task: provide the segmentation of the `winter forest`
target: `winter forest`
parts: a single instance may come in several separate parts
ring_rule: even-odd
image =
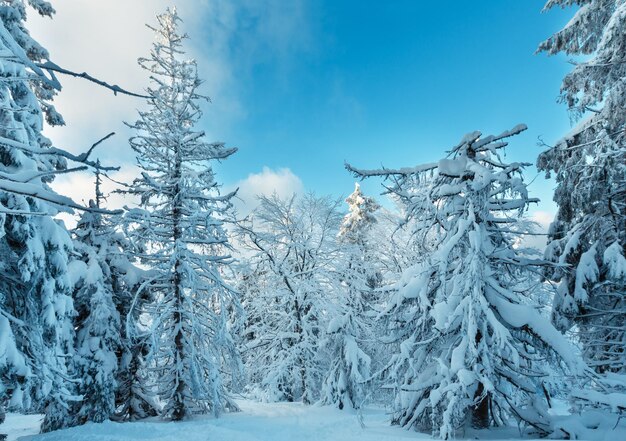
[[[31,17],[46,18],[54,27],[57,0],[0,0],[0,439],[65,440],[236,440],[557,439],[626,440],[626,119],[626,0],[547,0],[543,12],[559,10],[566,18],[561,28],[542,27],[535,54],[515,54],[543,64],[553,54],[564,73],[550,98],[571,122],[569,131],[533,150],[520,141],[529,127],[515,119],[493,132],[443,130],[447,144],[410,146],[427,151],[431,161],[419,163],[409,155],[391,156],[394,145],[380,145],[374,158],[347,154],[345,162],[317,167],[320,181],[336,165],[354,184],[328,195],[289,187],[255,192],[254,203],[242,209],[239,188],[223,184],[223,163],[235,163],[243,150],[257,147],[216,141],[207,133],[206,108],[221,112],[220,99],[211,100],[210,75],[188,51],[194,36],[174,5],[151,13],[153,18],[143,30],[153,42],[146,52],[133,55],[147,82],[139,89],[80,66],[65,66],[36,34]],[[103,91],[135,108],[133,119],[123,121],[129,136],[91,134],[86,148],[77,150],[57,145],[48,134],[53,126],[75,127],[55,102],[62,98],[67,81],[79,81],[95,93]],[[556,213],[545,231],[528,213],[541,200],[554,201]],[[125,166],[105,150],[115,141],[134,159],[127,179],[116,179]],[[89,199],[79,200],[54,185],[61,179],[75,187],[86,186],[77,176],[87,176]],[[501,70],[497,60],[480,60],[479,70]],[[532,181],[548,179],[548,191],[535,195]],[[470,113],[481,113],[481,95],[476,95]]]

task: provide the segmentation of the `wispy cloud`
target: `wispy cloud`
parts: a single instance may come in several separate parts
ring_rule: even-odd
[[[277,0],[233,2],[229,0],[178,0],[177,6],[184,23],[184,29],[191,37],[186,48],[189,56],[198,60],[201,79],[205,81],[203,89],[212,99],[214,104],[208,108],[207,118],[215,127],[235,121],[246,114],[241,102],[245,87],[245,80],[255,66],[265,63],[288,65],[290,57],[299,51],[312,46],[307,16],[308,4],[306,0],[281,1]],[[105,2],[86,2],[82,0],[65,0],[56,4],[57,13],[52,20],[32,14],[29,18],[31,32],[48,48],[54,61],[67,68],[79,71],[86,71],[109,82],[140,92],[148,84],[148,75],[135,63],[138,57],[147,55],[154,35],[144,24],[155,24],[154,16],[171,4],[164,0],[109,0]],[[55,101],[70,127],[50,130],[49,134],[58,142],[67,143],[70,148],[80,148],[87,140],[97,138],[98,133],[122,128],[121,121],[134,119],[136,108],[143,105],[140,99],[114,95],[109,91],[78,79],[63,77],[64,90]],[[116,154],[124,150],[124,146],[115,146]]]

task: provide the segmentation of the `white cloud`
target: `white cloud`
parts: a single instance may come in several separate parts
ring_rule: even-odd
[[[145,28],[144,23],[154,21],[154,13],[165,8],[166,2],[160,0],[144,1],[109,0],[105,2],[98,2],[79,0],[60,0],[54,3],[57,13],[52,20],[32,14],[29,18],[29,30],[49,50],[52,60],[63,67],[80,72],[85,71],[112,84],[118,84],[126,89],[141,92],[147,82],[147,74],[135,63],[138,57],[147,54],[152,40],[152,32]],[[56,108],[63,114],[68,126],[57,128],[47,128],[46,132],[56,144],[75,152],[84,151],[90,144],[111,131],[119,133],[100,148],[99,154],[108,158],[129,159],[132,155],[126,139],[129,135],[121,121],[132,121],[135,117],[135,108],[143,105],[142,100],[121,95],[116,96],[110,91],[83,80],[60,75],[63,89],[55,101]]]
[[[191,36],[185,47],[189,56],[198,60],[200,77],[205,80],[201,90],[212,98],[212,104],[207,107],[202,124],[207,124],[208,140],[221,140],[225,137],[218,131],[246,116],[242,102],[246,80],[259,63],[287,64],[290,55],[310,44],[307,22],[307,0],[294,0],[286,3],[281,0],[243,0],[236,2],[228,0],[177,0],[176,5],[183,22],[182,30]],[[50,53],[51,59],[62,67],[79,72],[85,71],[98,78],[132,91],[142,92],[148,83],[148,75],[137,64],[137,58],[148,55],[153,39],[153,33],[145,24],[155,24],[155,16],[173,4],[168,0],[109,0],[101,2],[80,0],[57,0],[52,3],[58,12],[52,19],[41,17],[30,10],[28,26],[31,33]],[[135,177],[134,154],[128,144],[131,131],[122,123],[135,121],[138,109],[146,106],[142,99],[119,95],[87,81],[66,76],[59,76],[64,88],[53,102],[66,121],[67,127],[46,127],[45,132],[56,145],[76,153],[83,152],[94,142],[114,130],[117,134],[96,149],[93,158],[99,157],[105,165],[121,166],[122,170],[112,175],[125,182]],[[275,190],[283,196],[303,190],[301,180],[287,169],[274,171],[265,168],[261,173],[251,175],[240,183],[240,196],[246,203],[238,203],[239,209],[246,211],[245,205],[253,205],[255,193],[268,194]],[[93,176],[88,173],[58,176],[53,186],[59,193],[72,197],[77,202],[86,202],[93,197]],[[125,202],[122,195],[111,195],[107,206],[119,209]],[[104,191],[113,191],[113,185],[107,181]],[[72,224],[70,217],[64,216],[67,223]]]
[[[218,132],[245,115],[241,102],[246,79],[257,64],[271,62],[279,65],[295,51],[308,44],[306,0],[294,0],[286,3],[281,0],[243,0],[236,2],[228,0],[177,0],[176,5],[183,22],[183,31],[191,35],[185,47],[189,56],[198,59],[200,77],[205,80],[201,90],[212,98],[212,103],[206,110],[202,124],[208,123],[208,140],[222,140],[223,136]],[[145,24],[155,24],[155,16],[172,4],[167,0],[109,0],[100,2],[80,0],[56,0],[53,4],[57,11],[52,19],[40,17],[31,10],[28,22],[30,32],[51,53],[51,59],[62,67],[79,72],[85,71],[98,78],[132,91],[142,92],[148,83],[148,75],[137,64],[137,58],[148,55],[153,39],[153,33]],[[54,103],[66,120],[67,127],[46,127],[45,132],[56,145],[76,153],[83,152],[94,142],[113,130],[118,134],[95,149],[94,158],[99,157],[105,165],[122,165],[122,175],[133,176],[134,154],[128,144],[131,131],[122,123],[135,121],[138,109],[145,105],[142,99],[122,95],[114,96],[112,92],[87,81],[60,75],[63,88]],[[54,187],[61,193],[72,197],[78,202],[89,199],[94,190],[89,174],[73,174],[57,178]],[[275,175],[296,188],[302,188],[299,180],[288,171],[280,170]],[[249,191],[244,183],[243,193]],[[119,197],[112,195],[112,202]]]
[[[287,198],[293,195],[302,193],[304,189],[301,179],[288,168],[282,168],[277,170],[273,170],[267,167],[263,167],[262,171],[258,173],[250,173],[246,179],[239,181],[236,185],[239,189],[235,205],[239,215],[246,215],[258,205],[257,195],[270,195],[275,193],[282,198]]]

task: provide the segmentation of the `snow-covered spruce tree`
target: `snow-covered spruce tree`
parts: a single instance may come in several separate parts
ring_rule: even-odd
[[[330,323],[328,329],[328,351],[332,358],[330,368],[323,383],[321,402],[343,408],[359,408],[365,397],[365,388],[370,375],[371,357],[367,354],[374,349],[366,344],[373,341],[372,305],[375,300],[373,293],[380,283],[380,275],[373,263],[373,253],[370,248],[369,235],[372,225],[376,223],[375,212],[379,207],[373,199],[363,195],[357,183],[354,191],[346,200],[350,211],[344,218],[339,234],[339,240],[341,244],[341,256],[335,270],[340,278],[340,291],[336,298],[338,314]]]
[[[564,330],[575,325],[587,363],[599,373],[609,372],[626,374],[626,182],[626,117],[623,110],[626,106],[626,61],[624,49],[626,45],[626,1],[587,0],[582,2],[573,19],[561,30],[540,45],[539,50],[552,54],[561,52],[584,57],[564,79],[561,88],[562,98],[575,118],[585,118],[572,132],[539,156],[538,167],[549,175],[553,174],[557,182],[554,199],[558,206],[558,212],[549,232],[549,242],[546,252],[547,258],[562,264],[546,275],[559,284],[554,310],[556,323]],[[567,0],[550,0],[545,7],[568,6],[575,2]]]
[[[221,371],[226,360],[237,356],[227,325],[229,307],[238,301],[236,294],[222,279],[220,266],[229,264],[227,237],[222,226],[222,218],[230,211],[232,194],[220,195],[212,167],[213,162],[230,157],[237,149],[204,141],[204,133],[193,128],[201,117],[200,100],[205,99],[197,92],[200,85],[195,61],[183,60],[182,43],[186,37],[176,31],[180,20],[175,10],[169,10],[157,16],[156,41],[149,57],[140,60],[140,65],[150,73],[153,83],[148,89],[150,109],[139,113],[139,119],[131,126],[138,134],[129,141],[136,154],[141,174],[130,186],[128,192],[141,198],[140,208],[129,211],[128,217],[132,222],[130,234],[132,240],[146,247],[141,261],[152,269],[151,280],[147,288],[155,299],[150,312],[152,316],[150,356],[158,379],[158,395],[163,404],[162,417],[179,420],[197,413],[212,412],[217,415],[222,410],[236,408],[223,389]]]
[[[78,221],[77,227],[73,231],[75,252],[79,253],[80,258],[71,262],[71,272],[75,275],[74,288],[75,286],[74,303],[77,314],[75,318],[76,340],[76,349],[75,376],[80,379],[78,392],[83,399],[77,403],[75,412],[76,422],[82,424],[89,421],[100,422],[110,418],[115,413],[115,394],[117,386],[118,354],[122,348],[120,318],[115,304],[109,262],[110,240],[107,236],[111,231],[105,228],[101,213],[85,212]],[[100,196],[97,185],[96,200],[90,202],[90,206],[100,208]]]
[[[333,297],[338,292],[335,265],[340,256],[337,240],[341,217],[337,210],[339,202],[308,194],[282,201],[278,196],[261,196],[259,206],[250,217],[239,224],[240,242],[251,255],[250,264],[257,282],[252,289],[244,293],[247,309],[246,343],[243,349],[245,367],[251,386],[260,390],[263,399],[270,401],[301,401],[308,404],[318,400],[322,378],[328,366],[320,352],[333,302]]]
[[[339,232],[339,238],[346,246],[351,248],[348,257],[348,270],[353,273],[345,278],[355,280],[355,285],[360,284],[368,303],[375,301],[372,297],[374,289],[381,285],[381,274],[373,263],[374,255],[372,248],[371,231],[377,221],[376,212],[381,208],[374,199],[363,194],[358,183],[356,183],[354,192],[346,200],[350,212],[345,216]],[[360,283],[356,283],[356,279],[363,279]]]
[[[82,215],[74,231],[74,248],[80,255],[80,259],[73,261],[71,265],[75,280],[75,308],[77,312],[75,319],[77,357],[75,377],[82,379],[77,390],[83,398],[75,407],[76,423],[82,424],[88,421],[100,422],[110,418],[118,420],[135,420],[156,415],[158,407],[147,384],[143,359],[146,345],[145,338],[137,338],[140,313],[145,310],[146,296],[133,297],[133,292],[146,276],[146,272],[133,265],[129,243],[121,232],[115,230],[120,221],[119,216],[87,211]],[[97,169],[95,173],[95,200],[90,201],[90,207],[100,209],[105,198],[101,191],[101,172]]]
[[[447,157],[434,164],[396,170],[359,171],[348,166],[358,177],[381,176],[392,179],[391,191],[405,202],[408,213],[417,218],[425,235],[434,232],[437,238],[423,262],[406,271],[385,313],[396,323],[396,340],[400,341],[400,351],[392,359],[388,368],[397,388],[394,422],[403,426],[432,431],[445,439],[454,437],[457,430],[470,424],[478,428],[505,424],[511,415],[544,432],[550,431],[550,425],[542,413],[541,377],[546,375],[546,357],[555,354],[575,373],[584,368],[569,343],[532,304],[530,294],[537,263],[526,258],[512,245],[520,233],[520,217],[531,201],[521,175],[524,164],[503,162],[499,153],[507,144],[506,139],[525,130],[523,124],[498,136],[482,137],[479,131],[466,135]],[[415,192],[414,182],[424,181],[424,192]]]
[[[64,123],[49,101],[60,87],[53,77],[49,77],[35,64],[49,59],[47,51],[31,38],[25,26],[27,5],[37,13],[50,17],[54,11],[47,1],[2,1],[0,9],[0,51],[3,55],[0,64],[0,219],[2,268],[0,279],[0,299],[4,326],[2,334],[2,381],[0,405],[8,404],[13,408],[47,413],[41,430],[50,430],[69,425],[68,400],[73,399],[72,384],[69,380],[68,365],[72,360],[73,342],[71,286],[67,275],[68,253],[71,247],[71,241],[66,229],[51,218],[65,206],[74,204],[55,193],[47,186],[55,174],[65,168],[64,152],[51,148],[49,140],[42,135],[44,116],[50,125]]]
[[[108,407],[109,391],[107,386],[115,383],[113,408],[116,413],[108,413],[108,417],[117,421],[133,421],[157,415],[158,407],[152,389],[148,383],[144,358],[147,353],[146,334],[140,331],[147,325],[142,323],[140,317],[146,310],[146,304],[151,300],[148,293],[139,289],[140,285],[147,279],[149,272],[141,269],[134,265],[134,250],[126,236],[116,227],[124,222],[118,214],[104,214],[97,212],[85,212],[74,231],[76,248],[85,248],[94,251],[87,257],[94,257],[102,271],[104,287],[111,290],[111,300],[115,309],[106,327],[99,327],[95,332],[105,332],[108,337],[115,331],[115,354],[116,358],[115,377],[111,378],[111,370],[97,376],[95,384],[91,386],[107,390],[106,397],[102,394],[100,402],[89,398],[99,396],[83,391],[83,401],[90,400],[90,402],[81,402],[83,417],[77,421],[100,420],[105,413],[96,411]],[[97,167],[95,171],[95,200],[90,202],[90,206],[100,209],[106,198],[101,190],[102,174]],[[81,296],[77,296],[79,316],[74,321],[81,323],[81,318],[90,313],[90,305]],[[102,348],[92,353],[87,352],[87,360],[111,354]],[[89,335],[79,330],[76,345],[80,350],[82,339]],[[103,368],[112,368],[108,363],[99,365]],[[85,271],[73,271],[80,277]],[[88,377],[89,373],[79,374],[78,377]],[[110,313],[108,299],[106,312]],[[93,418],[88,418],[90,409]],[[98,363],[94,363],[92,367],[97,368]],[[82,383],[82,388],[86,389],[86,384]],[[96,275],[98,270],[94,268]]]

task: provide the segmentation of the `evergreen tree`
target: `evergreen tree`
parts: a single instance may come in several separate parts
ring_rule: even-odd
[[[76,407],[76,423],[82,424],[88,421],[100,422],[110,418],[118,420],[135,420],[156,415],[158,407],[147,384],[146,371],[143,358],[146,354],[146,341],[137,328],[141,326],[139,317],[148,299],[146,295],[139,294],[138,298],[134,298],[133,291],[139,291],[137,287],[146,277],[146,273],[133,265],[130,245],[122,233],[114,229],[121,219],[116,215],[104,215],[98,212],[85,212],[81,217],[74,232],[74,248],[82,257],[72,263],[75,278],[75,307],[78,314],[75,318],[77,358],[76,378],[82,378],[78,391],[83,397]],[[101,209],[105,198],[101,190],[101,172],[97,169],[95,173],[95,199],[89,202],[90,207]]]
[[[110,418],[115,413],[115,393],[117,386],[118,359],[117,355],[122,345],[120,331],[120,318],[114,302],[110,267],[109,262],[110,241],[107,235],[108,231],[104,228],[102,216],[97,213],[86,212],[81,217],[74,232],[74,250],[80,254],[80,258],[72,262],[72,270],[76,274],[74,302],[77,313],[75,320],[77,357],[75,375],[80,380],[78,392],[83,398],[76,407],[77,424],[82,424],[89,421],[100,422]],[[91,207],[99,207],[99,191],[95,202],[90,200]]]
[[[67,273],[68,253],[72,245],[67,230],[52,218],[57,212],[75,204],[53,192],[48,186],[55,174],[66,168],[65,157],[72,156],[52,147],[49,140],[42,135],[44,119],[51,125],[62,124],[63,120],[50,101],[60,86],[54,77],[47,76],[36,64],[48,60],[48,52],[32,38],[25,26],[27,4],[40,15],[51,16],[54,11],[48,1],[3,1],[0,10],[0,51],[4,54],[0,63],[3,74],[0,81],[0,193],[2,274],[0,278],[0,295],[3,320],[2,345],[8,350],[3,357],[1,405],[46,413],[41,430],[51,430],[69,425],[68,402],[74,398],[68,366],[73,354],[73,342],[71,285]]]
[[[152,271],[148,288],[155,300],[149,311],[152,315],[150,355],[158,381],[158,396],[164,404],[162,417],[180,420],[193,414],[211,411],[216,415],[222,410],[236,408],[223,389],[221,370],[226,359],[237,357],[227,324],[230,305],[238,302],[236,294],[222,279],[220,267],[231,263],[222,220],[230,210],[232,194],[220,195],[211,164],[233,154],[237,150],[225,147],[223,143],[209,143],[203,140],[204,133],[193,129],[201,117],[200,100],[205,99],[197,92],[200,85],[195,61],[183,61],[182,43],[186,37],[178,33],[177,28],[180,20],[174,9],[157,16],[156,41],[149,57],[140,60],[140,65],[150,73],[153,83],[148,89],[150,110],[139,112],[139,119],[131,126],[138,134],[129,141],[137,155],[141,176],[136,178],[128,191],[141,198],[141,207],[130,212],[129,218],[136,223],[129,232],[135,244],[146,244],[142,260]]]
[[[559,284],[555,305],[555,321],[563,330],[576,326],[586,360],[599,373],[626,373],[626,189],[626,149],[625,144],[626,66],[624,55],[626,16],[626,1],[587,0],[579,3],[580,7],[565,27],[540,45],[539,50],[554,54],[561,52],[584,57],[564,79],[561,88],[561,97],[575,118],[582,118],[581,123],[569,134],[538,157],[538,167],[549,175],[554,174],[557,184],[554,199],[558,206],[558,213],[550,228],[546,257],[561,264],[546,275]],[[573,4],[568,0],[550,0],[545,9]]]
[[[389,301],[386,313],[395,325],[395,340],[399,342],[399,351],[388,365],[390,378],[397,383],[394,423],[431,431],[446,439],[453,437],[458,429],[469,424],[478,428],[504,424],[511,415],[528,423],[545,433],[551,430],[541,402],[541,379],[547,375],[546,357],[555,354],[578,374],[583,368],[570,344],[541,314],[532,301],[533,271],[540,262],[530,260],[514,247],[515,239],[524,233],[520,217],[531,201],[522,178],[523,163],[503,163],[500,153],[507,144],[507,138],[525,130],[525,126],[518,126],[502,135],[482,137],[480,132],[468,133],[447,157],[437,163],[397,170],[360,171],[348,167],[359,176],[384,176],[394,180],[390,190],[405,202],[407,214],[418,219],[423,235],[435,234],[438,239],[432,243],[423,262],[406,271],[395,294]],[[418,182],[423,182],[422,192],[413,191]]]
[[[371,359],[367,351],[375,349],[371,346],[367,348],[363,340],[372,341],[374,336],[371,309],[375,299],[373,293],[375,288],[379,286],[381,277],[372,262],[373,258],[368,238],[372,225],[376,223],[374,212],[380,207],[373,199],[363,195],[357,183],[354,191],[346,200],[349,206],[349,213],[345,216],[338,236],[342,246],[342,256],[336,270],[341,280],[341,287],[338,297],[338,316],[331,321],[328,328],[329,352],[332,358],[330,370],[326,376],[322,391],[322,403],[335,405],[341,410],[345,406],[358,409],[365,398],[365,383],[369,380]]]
[[[338,202],[308,194],[300,198],[294,197],[282,201],[278,196],[260,197],[260,204],[250,218],[240,224],[239,232],[242,246],[248,253],[255,283],[248,285],[252,288],[244,292],[247,309],[246,343],[243,349],[245,365],[251,385],[259,388],[264,400],[271,401],[301,401],[308,404],[318,400],[322,377],[328,367],[322,349],[326,330],[334,296],[338,291],[334,266],[340,255],[336,238],[341,218],[337,210]]]

